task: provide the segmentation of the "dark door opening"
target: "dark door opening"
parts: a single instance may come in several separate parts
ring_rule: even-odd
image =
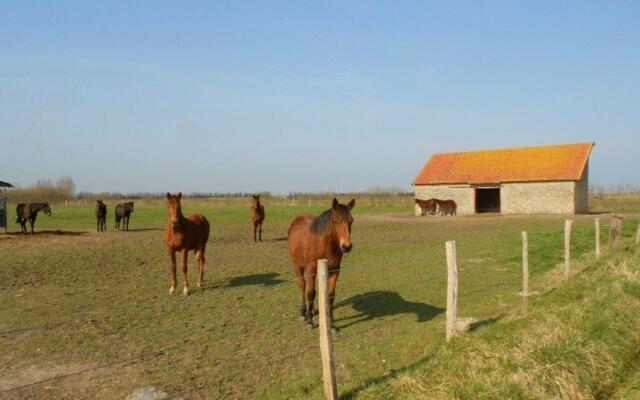
[[[501,212],[500,189],[498,188],[476,188],[476,213],[489,213],[494,212],[499,213]]]

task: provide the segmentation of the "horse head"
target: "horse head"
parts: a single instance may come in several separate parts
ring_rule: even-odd
[[[44,205],[43,210],[47,216],[51,216],[52,214],[50,207],[47,201]]]
[[[181,204],[181,199],[182,195],[180,191],[177,195],[173,195],[167,191],[166,197],[167,195],[168,214],[169,222],[174,229],[179,226],[181,222],[182,217]]]
[[[351,210],[355,205],[355,199],[353,199],[346,205],[340,204],[336,198],[333,199],[331,214],[331,223],[341,249],[343,253],[349,252],[352,248],[352,244],[350,236],[351,228],[353,221],[351,214]]]
[[[258,208],[260,204],[260,196],[259,194],[257,195],[252,195],[253,201],[253,206],[254,208]]]

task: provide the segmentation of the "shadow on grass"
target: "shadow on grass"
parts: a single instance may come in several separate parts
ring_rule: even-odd
[[[361,314],[336,320],[336,322],[351,320],[344,325],[337,327],[340,329],[359,323],[369,321],[378,318],[400,314],[415,314],[418,322],[425,322],[446,311],[442,308],[423,303],[412,302],[404,300],[398,293],[389,291],[374,291],[361,295],[357,295],[343,301],[335,305],[334,308],[346,306],[350,306]]]
[[[165,229],[163,228],[137,228],[133,229],[130,229],[127,231],[118,230],[121,232],[138,232],[157,231],[162,231]]]
[[[264,273],[262,274],[254,274],[231,278],[225,287],[230,288],[235,287],[257,285],[267,287],[276,285],[285,282],[285,281],[281,279],[277,279],[278,273]]]
[[[493,324],[497,322],[503,318],[504,314],[496,317],[487,319],[481,320],[470,325],[469,328],[469,332],[474,332],[479,330],[485,327]]]
[[[24,234],[19,231],[11,231],[6,233],[6,236],[15,236],[20,237],[24,236],[26,237],[33,236],[46,235],[69,236],[79,236],[88,234],[90,232],[84,231],[74,231],[52,230],[43,230],[39,231],[37,230],[33,233],[29,232],[26,234]]]
[[[339,395],[339,400],[349,400],[357,398],[360,392],[372,386],[384,383],[399,376],[404,373],[411,371],[428,362],[433,356],[433,354],[429,354],[413,363],[398,369],[392,369],[386,374],[381,376],[369,378],[362,384]]]

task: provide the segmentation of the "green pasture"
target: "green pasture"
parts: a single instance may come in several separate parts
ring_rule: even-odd
[[[267,215],[261,244],[253,244],[249,216],[250,200],[183,200],[183,211],[205,213],[213,228],[206,255],[205,288],[195,289],[195,259],[191,256],[189,273],[193,291],[191,296],[169,295],[169,262],[163,241],[166,212],[163,200],[137,200],[128,233],[113,231],[114,201],[109,201],[108,233],[96,233],[92,202],[52,206],[53,216],[39,215],[35,235],[0,234],[0,316],[0,398],[123,398],[139,387],[154,386],[174,395],[191,399],[228,398],[322,398],[322,388],[317,329],[309,330],[297,318],[299,299],[286,249],[287,223],[298,214],[318,214],[330,206],[330,199],[293,201],[274,198],[265,201]],[[530,290],[539,292],[530,305],[546,301],[547,293],[562,285],[561,265],[563,258],[563,216],[413,217],[410,198],[380,199],[372,198],[357,199],[352,236],[354,250],[345,257],[337,289],[335,319],[340,331],[334,340],[339,390],[344,398],[387,398],[403,390],[385,386],[400,371],[412,371],[424,363],[425,357],[446,350],[464,352],[463,348],[444,346],[444,321],[446,274],[444,241],[456,239],[460,272],[459,314],[481,320],[466,337],[475,337],[501,323],[505,316],[523,313],[521,296],[521,230],[529,231]],[[591,264],[594,239],[593,214],[574,217],[572,246],[577,273]],[[624,241],[630,242],[639,221],[631,214],[625,222]],[[637,206],[625,204],[624,212],[638,211]],[[18,231],[14,218],[10,218],[11,232]],[[603,203],[596,203],[601,211],[612,211]],[[602,244],[606,244],[607,228],[602,228]],[[600,215],[603,224],[608,224],[609,215]],[[409,391],[411,396],[420,397],[420,391]]]

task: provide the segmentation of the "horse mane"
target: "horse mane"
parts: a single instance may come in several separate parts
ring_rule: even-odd
[[[318,235],[328,234],[332,225],[331,217],[333,208],[330,208],[322,213],[321,215],[315,218],[310,227],[311,232]],[[343,213],[348,214],[349,210],[346,205],[340,204],[339,207],[339,212]]]

